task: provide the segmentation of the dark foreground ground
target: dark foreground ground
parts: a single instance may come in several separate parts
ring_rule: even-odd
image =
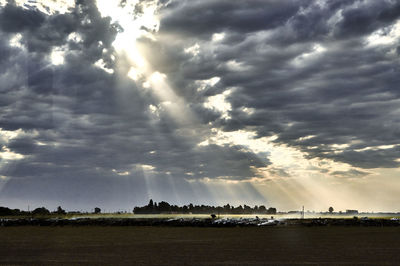
[[[26,226],[12,227],[0,227],[0,265],[34,264],[39,265],[118,265],[122,264],[131,265],[262,265],[267,264],[294,265],[298,264],[317,265],[400,265],[400,227],[394,227],[245,227],[223,228],[175,227],[125,227],[77,226],[52,227]]]

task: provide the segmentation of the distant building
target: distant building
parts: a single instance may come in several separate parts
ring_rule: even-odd
[[[358,214],[358,210],[346,210],[346,213],[344,214],[351,215]]]

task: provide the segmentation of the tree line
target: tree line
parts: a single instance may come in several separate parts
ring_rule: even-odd
[[[17,216],[36,215],[44,215],[57,214],[62,215],[66,214],[66,211],[61,208],[61,206],[58,207],[56,211],[51,212],[47,209],[44,207],[40,207],[35,209],[31,211],[26,211],[18,209],[11,209],[7,207],[1,207],[0,205],[0,216]]]
[[[263,205],[251,207],[247,205],[240,205],[236,207],[229,204],[222,206],[196,205],[191,204],[182,206],[172,205],[167,202],[163,201],[159,202],[160,203],[155,202],[151,199],[147,205],[140,207],[135,207],[133,211],[136,214],[157,214],[168,213],[191,214],[208,214],[212,213],[225,214],[276,214],[277,211],[276,208],[271,207],[267,208]]]
[[[140,207],[134,207],[133,212],[136,214],[169,214],[173,213],[186,214],[253,214],[276,214],[276,208],[271,207],[267,208],[263,205],[251,207],[247,205],[240,205],[236,207],[229,204],[222,206],[196,205],[191,204],[182,206],[172,205],[164,201],[158,202],[160,203],[155,202],[151,199],[147,205]],[[0,206],[0,216],[18,216],[41,215],[50,215],[54,214],[59,215],[63,215],[68,213],[59,205],[56,210],[52,212],[44,207],[37,208],[31,211],[27,211],[16,209],[12,209]],[[101,208],[95,207],[92,213],[97,214],[101,213]],[[73,211],[75,212],[67,212],[73,214],[78,214],[81,212]]]

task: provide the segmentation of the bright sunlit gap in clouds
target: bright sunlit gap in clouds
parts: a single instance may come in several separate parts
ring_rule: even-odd
[[[149,106],[153,113],[166,110],[171,117],[179,124],[190,124],[195,122],[195,116],[186,105],[183,99],[176,94],[169,84],[167,76],[156,69],[157,66],[151,66],[140,50],[137,41],[140,38],[147,38],[153,41],[157,41],[153,33],[157,32],[159,28],[159,20],[157,16],[157,4],[150,1],[147,3],[140,3],[141,7],[141,12],[135,13],[135,5],[139,4],[139,1],[126,1],[123,6],[113,1],[102,0],[98,0],[97,4],[102,16],[109,16],[123,28],[123,31],[118,33],[113,45],[119,56],[128,61],[129,65],[127,72],[124,67],[120,68],[122,72],[121,75],[125,75],[136,83],[136,85],[145,89],[150,89],[157,98],[160,103],[158,106]]]
[[[131,67],[127,75],[134,80],[136,80],[142,76],[145,78],[150,75],[150,67],[145,59],[140,52],[137,45],[137,38],[144,37],[154,40],[153,32],[157,31],[159,27],[159,21],[155,15],[157,6],[153,3],[145,4],[142,13],[134,14],[135,6],[140,1],[128,1],[123,5],[118,4],[118,1],[97,0],[97,5],[102,17],[107,16],[111,17],[113,21],[118,23],[123,29],[123,31],[118,33],[114,42],[113,45],[118,53],[126,55]]]

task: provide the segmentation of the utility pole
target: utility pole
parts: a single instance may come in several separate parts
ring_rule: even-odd
[[[301,219],[304,219],[304,206],[302,206]]]

